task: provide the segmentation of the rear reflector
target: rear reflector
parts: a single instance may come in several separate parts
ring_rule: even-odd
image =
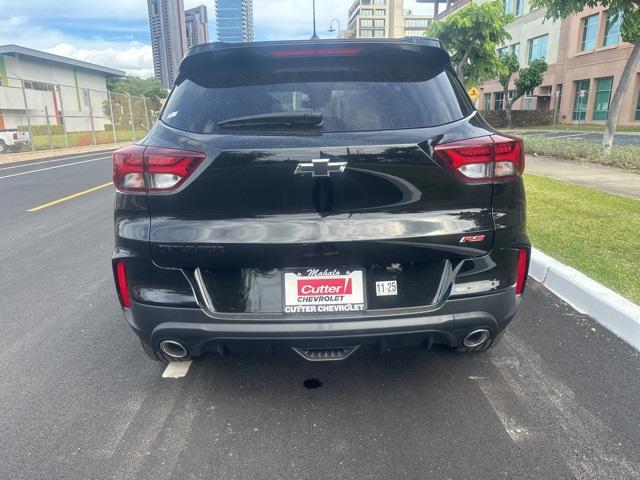
[[[120,300],[123,308],[131,308],[131,302],[129,293],[127,277],[125,264],[123,260],[118,260],[116,263],[116,285]]]
[[[273,50],[269,51],[272,57],[304,57],[327,56],[352,56],[357,55],[362,51],[362,47],[338,47],[334,48],[307,48],[293,49]]]
[[[515,294],[519,295],[523,293],[525,287],[527,276],[528,264],[528,260],[529,250],[525,248],[520,248],[518,252],[516,279]]]
[[[436,145],[434,149],[436,157],[443,163],[453,169],[463,181],[470,182],[497,180],[501,181],[521,175],[524,170],[524,158],[522,140],[498,135],[494,135],[462,140],[445,144]]]
[[[179,187],[197,168],[205,158],[205,154],[201,152],[133,145],[118,150],[113,153],[113,183],[119,191],[139,191],[143,192],[156,191],[171,191]]]

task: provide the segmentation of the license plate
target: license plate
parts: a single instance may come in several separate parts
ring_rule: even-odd
[[[311,268],[294,271],[284,272],[284,291],[285,295],[284,308],[284,313],[329,313],[359,311],[364,310],[364,283],[362,270],[346,269],[316,269]]]

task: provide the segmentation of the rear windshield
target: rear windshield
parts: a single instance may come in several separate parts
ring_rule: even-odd
[[[166,124],[181,130],[202,133],[237,133],[239,129],[230,129],[219,126],[219,122],[242,117],[289,112],[322,114],[322,124],[287,127],[301,131],[348,132],[415,128],[436,126],[459,120],[469,115],[473,110],[466,94],[448,66],[417,69],[415,65],[409,65],[410,74],[402,69],[367,71],[319,69],[315,72],[307,68],[303,74],[294,73],[265,75],[263,71],[258,78],[244,73],[242,77],[203,72],[180,75],[163,111],[162,119]],[[284,130],[282,124],[241,127],[241,131],[258,130],[262,133]]]

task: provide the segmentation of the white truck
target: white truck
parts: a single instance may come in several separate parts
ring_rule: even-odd
[[[12,151],[19,151],[22,147],[31,145],[31,140],[29,132],[24,131],[20,131],[16,129],[0,129],[0,154],[6,153]]]

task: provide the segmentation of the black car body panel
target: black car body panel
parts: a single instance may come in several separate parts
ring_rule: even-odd
[[[485,328],[495,338],[514,316],[520,300],[522,270],[528,266],[529,243],[525,231],[524,187],[520,175],[468,181],[443,162],[436,152],[441,145],[498,138],[497,133],[474,110],[448,65],[448,56],[434,39],[381,41],[269,42],[229,46],[217,44],[193,48],[183,62],[176,88],[151,132],[137,148],[141,152],[166,149],[204,153],[204,158],[175,189],[119,190],[116,196],[114,273],[127,318],[147,349],[157,350],[164,339],[181,343],[191,355],[250,344],[302,347],[374,344],[393,339],[402,343],[440,342],[456,348],[472,329]],[[369,85],[362,73],[346,75],[344,69],[358,71],[383,58],[410,73],[400,81],[384,71],[371,88],[375,93],[382,82],[386,89],[406,90],[423,82],[450,85],[449,96],[459,102],[457,118],[446,123],[407,128],[389,128],[359,131],[369,120],[353,118],[353,111],[343,120],[331,114],[335,97],[352,95],[351,89]],[[304,99],[318,111],[318,97],[323,101],[323,125],[238,126],[193,119],[179,109],[194,89],[210,89],[214,106],[228,89],[242,88],[242,79],[256,92],[273,85],[301,85],[292,102]],[[362,271],[364,308],[336,312],[292,313],[285,311],[284,274],[297,269]],[[199,79],[200,72],[213,59],[240,72]],[[318,159],[344,171],[329,175],[315,175]],[[378,296],[377,282],[396,281],[397,293]],[[400,66],[421,59],[428,65],[423,72]],[[226,107],[231,118],[244,118],[242,108],[236,104]],[[288,94],[284,87],[269,94],[278,101]],[[399,112],[392,126],[412,123]],[[341,122],[352,126],[350,131],[331,130]],[[328,97],[322,89],[326,84],[337,85]],[[304,78],[287,81],[292,71]],[[300,165],[307,165],[310,173],[300,172]]]

